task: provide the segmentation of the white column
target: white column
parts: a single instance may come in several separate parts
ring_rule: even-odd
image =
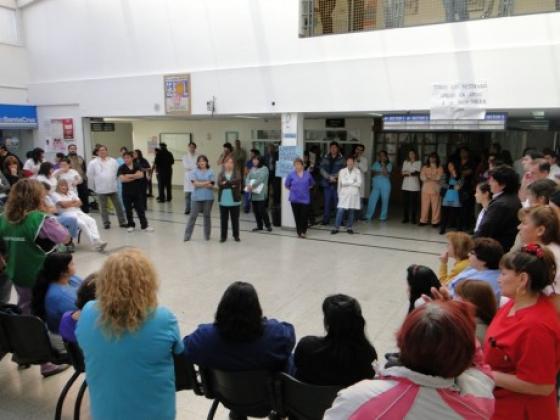
[[[304,145],[303,128],[303,113],[283,113],[281,117],[282,125],[282,137],[281,146],[296,146],[300,150],[302,155],[299,157],[303,158]],[[281,204],[282,224],[282,228],[295,228],[295,222],[290,204],[288,200],[289,192],[284,186],[285,177],[282,180],[282,206]]]

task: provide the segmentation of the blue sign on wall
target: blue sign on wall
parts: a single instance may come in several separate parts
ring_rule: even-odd
[[[37,111],[36,106],[24,105],[14,105],[0,104],[0,128],[37,128]]]

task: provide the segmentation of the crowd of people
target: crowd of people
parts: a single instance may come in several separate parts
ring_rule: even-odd
[[[72,221],[99,247],[96,222],[83,210],[77,187],[83,179],[68,157],[60,156],[57,170],[38,153],[23,165],[29,173],[10,185],[0,223],[0,303],[9,303],[12,282],[16,289],[19,311],[43,318],[54,349],[64,353],[64,341],[77,343],[84,352],[93,418],[175,418],[174,353],[201,367],[233,371],[256,370],[284,371],[309,384],[338,386],[342,389],[324,417],[329,420],[378,418],[431,418],[558,419],[557,388],[560,369],[560,299],[557,294],[560,258],[560,191],[556,179],[560,171],[553,151],[526,150],[516,168],[503,163],[503,154],[490,153],[487,167],[472,168],[472,195],[448,194],[452,190],[459,193],[468,182],[468,152],[461,148],[457,162],[453,160],[442,170],[434,153],[423,166],[417,163],[416,153],[411,152],[403,166],[406,222],[415,221],[412,207],[426,191],[423,203],[438,210],[430,181],[439,182],[442,218],[464,220],[466,212],[444,204],[472,202],[473,233],[462,230],[446,232],[447,246],[440,257],[437,274],[427,266],[412,265],[403,271],[403,293],[408,293],[408,312],[396,334],[398,351],[380,357],[366,333],[366,320],[357,299],[342,293],[325,297],[322,305],[324,333],[295,339],[297,327],[284,320],[266,317],[253,284],[235,281],[226,289],[217,307],[214,319],[182,337],[175,315],[157,302],[158,278],[155,267],[141,251],[130,248],[107,257],[100,270],[81,281],[70,253],[59,250],[58,245],[72,242]],[[248,170],[246,156],[227,146],[217,165],[223,167],[216,178],[205,155],[196,155],[196,145],[191,145],[192,161],[184,178],[194,187],[185,195],[190,214],[184,240],[190,240],[198,213],[203,212],[205,238],[210,238],[210,218],[215,182],[218,187],[223,242],[227,237],[227,223],[231,219],[234,239],[239,241],[239,215],[245,197],[252,201],[258,230],[271,227],[266,209],[269,160],[254,151]],[[103,145],[85,170],[97,197],[106,195],[102,210],[110,199],[116,210],[122,196],[127,215],[121,226],[134,230],[133,208],[136,212],[143,230],[148,228],[145,216],[146,173],[134,153],[124,151],[121,166],[109,158]],[[343,159],[335,143],[318,165],[326,203],[337,201],[334,233],[347,216],[347,230],[351,230],[354,213],[363,210],[362,148]],[[286,178],[284,187],[289,189],[299,237],[305,237],[316,182],[307,156],[294,162],[294,171]],[[372,188],[383,202],[384,178],[393,170],[386,154],[373,164],[374,178]],[[68,366],[45,364],[40,367],[44,377],[56,374]],[[480,207],[475,220],[475,201]],[[445,184],[436,178],[446,176]],[[230,418],[241,418],[235,411]]]

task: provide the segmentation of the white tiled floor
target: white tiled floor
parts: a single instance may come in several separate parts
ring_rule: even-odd
[[[160,302],[176,313],[183,336],[192,331],[199,323],[211,321],[218,302],[225,288],[233,281],[240,280],[252,282],[258,290],[265,315],[294,323],[298,337],[322,333],[321,302],[330,293],[346,293],[358,299],[362,306],[369,336],[380,355],[394,349],[394,335],[407,310],[405,268],[412,263],[423,264],[437,269],[437,256],[445,248],[445,241],[433,228],[401,225],[397,213],[392,221],[355,224],[356,234],[352,236],[342,232],[333,237],[325,226],[310,230],[307,241],[297,239],[294,233],[277,228],[271,233],[251,233],[254,223],[252,214],[241,215],[241,243],[229,241],[224,244],[218,242],[219,222],[217,208],[214,209],[212,240],[207,242],[202,239],[202,228],[197,226],[191,242],[182,241],[187,216],[183,215],[182,201],[179,195],[173,203],[159,204],[150,199],[148,217],[156,231],[152,233],[130,232],[115,227],[102,233],[109,242],[106,252],[110,253],[127,246],[135,246],[144,250],[155,262],[161,279]],[[71,371],[45,380],[40,376],[38,366],[19,372],[8,356],[0,362],[0,420],[53,418],[57,396]],[[178,419],[204,419],[210,405],[209,401],[187,392],[177,394]],[[100,267],[105,257],[82,246],[75,255],[80,276],[85,276]],[[63,418],[71,419],[74,394],[70,394]],[[87,396],[84,403],[83,418],[87,418]],[[225,410],[221,410],[216,418],[226,418]]]

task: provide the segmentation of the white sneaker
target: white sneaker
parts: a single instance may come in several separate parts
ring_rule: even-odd
[[[128,227],[127,230],[127,232],[132,233],[130,232],[134,232],[135,228],[133,227]]]
[[[100,242],[96,243],[95,247],[94,247],[96,251],[101,252],[103,252],[107,245],[107,242],[103,241],[98,241]]]
[[[150,226],[145,227],[147,228],[142,229],[143,232],[154,232],[154,228]]]

